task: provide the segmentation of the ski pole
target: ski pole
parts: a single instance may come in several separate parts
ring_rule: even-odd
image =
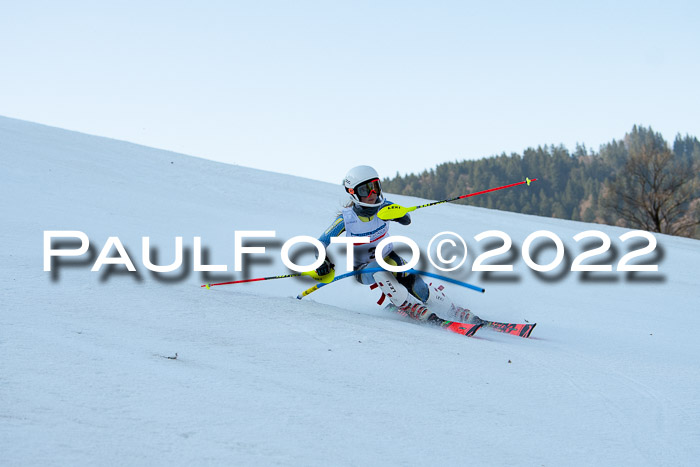
[[[315,273],[315,271],[309,271],[307,272],[297,273],[291,274],[257,278],[218,283],[211,283],[202,285],[200,286],[209,289],[214,286],[217,286],[251,282],[269,280],[287,278],[305,276],[309,276],[324,283],[333,281],[334,275],[334,271],[324,276],[320,276]]]
[[[481,293],[485,293],[485,289],[465,282],[453,279],[433,273],[411,269],[407,272],[416,274],[423,275],[435,278],[458,285],[462,286]]]
[[[366,273],[383,271],[383,268],[368,268],[364,269],[360,269],[338,276],[330,282],[317,284],[301,293],[296,298],[301,300],[301,299],[322,287],[328,285],[337,281],[354,275]],[[484,293],[486,289],[464,282],[460,281],[436,274],[424,271],[420,271],[413,269],[411,269],[405,272],[421,275],[423,275],[436,278],[474,290],[479,292]]]
[[[538,180],[526,178],[526,180],[519,182],[499,187],[489,189],[444,200],[407,208],[396,204],[392,204],[381,209],[377,214],[378,217],[383,220],[388,220],[400,218],[409,212],[422,208],[433,206],[439,204],[450,202],[499,190],[512,187],[526,183],[529,186],[531,182]]]
[[[365,269],[360,269],[343,274],[334,278],[332,281],[319,283],[304,291],[297,296],[297,299],[301,300],[304,297],[324,286],[342,279],[355,275],[364,273],[375,272],[379,272],[385,269],[379,268],[367,268]]]

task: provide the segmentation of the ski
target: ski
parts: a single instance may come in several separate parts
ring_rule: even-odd
[[[535,327],[537,323],[529,324],[505,323],[485,320],[472,313],[471,311],[465,308],[452,304],[452,311],[456,317],[462,317],[464,321],[469,323],[480,324],[484,327],[492,329],[495,331],[509,334],[519,336],[524,338],[528,338]]]
[[[480,324],[484,327],[492,329],[498,332],[500,332],[518,336],[525,338],[529,338],[532,331],[535,327],[536,323],[519,324],[513,323],[503,323],[486,320],[476,317],[480,320]]]
[[[463,316],[468,320],[473,322],[467,323],[445,320],[432,313],[426,321],[419,322],[429,324],[443,328],[455,333],[471,337],[481,328],[489,328],[495,331],[525,338],[529,338],[537,323],[525,323],[527,324],[497,322],[483,319],[475,315],[468,310],[460,307],[455,307],[458,311],[463,312]],[[399,310],[395,305],[390,303],[384,309],[398,314],[402,316],[409,316],[406,312]]]
[[[429,324],[436,325],[440,327],[448,330],[455,333],[470,337],[474,336],[477,330],[481,328],[484,324],[471,324],[454,322],[443,319],[434,314],[431,314],[427,321]]]
[[[478,329],[482,327],[482,323],[469,324],[456,322],[445,320],[432,313],[426,321],[418,321],[416,322],[430,324],[467,337],[472,337]],[[405,312],[400,310],[393,304],[388,304],[385,308],[385,310],[394,312],[402,316],[410,316]]]

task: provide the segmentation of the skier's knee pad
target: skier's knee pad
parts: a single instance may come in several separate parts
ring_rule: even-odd
[[[392,274],[386,271],[375,272],[373,277],[381,289],[383,294],[387,296],[393,304],[399,307],[403,306],[406,301],[416,301],[416,299],[410,295],[406,287],[401,284]]]

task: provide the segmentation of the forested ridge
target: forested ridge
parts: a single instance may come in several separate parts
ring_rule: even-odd
[[[672,146],[650,128],[635,126],[624,138],[602,145],[597,152],[579,144],[572,153],[563,146],[548,145],[527,149],[521,154],[503,154],[482,159],[443,163],[420,174],[399,175],[382,181],[384,191],[435,200],[446,199],[531,178],[538,178],[527,190],[519,187],[468,198],[456,202],[477,206],[543,216],[608,224],[700,238],[700,143],[695,136],[677,134]]]

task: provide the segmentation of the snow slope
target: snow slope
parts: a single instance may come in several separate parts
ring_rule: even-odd
[[[299,302],[294,296],[314,283],[309,279],[287,279],[202,289],[199,284],[245,277],[234,271],[234,230],[276,230],[276,238],[253,243],[267,246],[267,253],[247,262],[247,278],[286,273],[278,255],[282,242],[296,235],[320,235],[345,199],[340,186],[234,166],[0,117],[0,457],[2,465],[75,464],[182,465],[200,464],[281,465],[694,465],[700,455],[700,339],[699,241],[657,235],[658,250],[639,261],[659,261],[659,273],[574,273],[563,268],[536,275],[519,256],[524,239],[534,231],[549,229],[564,240],[569,261],[583,250],[571,237],[590,228],[608,233],[615,251],[601,258],[614,265],[630,248],[619,240],[622,229],[447,204],[414,212],[411,226],[392,225],[392,233],[411,236],[424,250],[432,236],[448,229],[466,238],[470,251],[467,263],[449,276],[486,287],[485,295],[448,284],[447,295],[487,319],[539,323],[530,340],[483,330],[471,340],[385,313],[375,303],[379,295],[349,279],[330,285]],[[475,256],[486,249],[472,237],[493,228],[513,238],[513,273],[470,273]],[[43,272],[43,231],[76,229],[89,235],[92,249],[85,257],[63,259],[53,272]],[[175,237],[182,235],[186,251],[184,267],[171,274],[152,274],[141,263],[141,238],[148,235],[162,265],[173,262]],[[89,271],[109,236],[120,238],[138,270],[135,274],[117,266]],[[193,236],[201,236],[208,264],[227,264],[230,272],[208,275],[192,272]],[[393,200],[409,207],[420,200],[392,195]],[[545,247],[537,260],[544,265],[555,255]]]

